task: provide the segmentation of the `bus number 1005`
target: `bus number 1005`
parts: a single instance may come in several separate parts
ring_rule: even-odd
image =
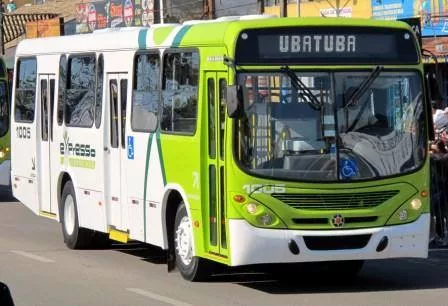
[[[30,127],[25,127],[19,126],[16,128],[17,136],[18,138],[23,139],[29,139],[31,138],[31,134]]]

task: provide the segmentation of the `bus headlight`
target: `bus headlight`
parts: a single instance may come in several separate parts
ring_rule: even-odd
[[[264,226],[270,226],[274,221],[274,219],[272,215],[268,213],[265,213],[257,218],[258,223],[259,223]]]
[[[248,222],[252,225],[256,227],[281,228],[286,228],[286,226],[278,216],[270,209],[264,205],[250,198],[247,203],[239,203],[236,201],[234,201],[234,206],[238,211],[241,216]]]
[[[246,209],[248,213],[252,215],[256,213],[257,211],[257,204],[251,203],[250,203],[246,205]]]
[[[4,151],[2,149],[0,152],[0,159],[6,158],[5,157],[6,155]]]
[[[411,204],[412,209],[417,210],[419,210],[422,206],[422,201],[420,199],[416,198],[415,198],[411,201],[410,205]]]
[[[423,211],[424,205],[427,205],[427,199],[414,198],[410,201],[408,201],[396,210],[386,223],[388,225],[392,225],[412,222],[416,220],[421,214]]]
[[[400,221],[406,221],[408,218],[408,213],[406,209],[403,209],[399,211],[398,216]]]

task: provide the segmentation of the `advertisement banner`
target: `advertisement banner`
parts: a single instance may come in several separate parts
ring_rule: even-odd
[[[443,0],[381,0],[383,1],[372,0],[372,17],[378,19],[385,19],[389,20],[402,19],[416,17],[421,17],[422,36],[448,36],[448,2]]]
[[[133,0],[123,0],[123,17],[125,26],[129,27],[134,25],[134,5]]]
[[[93,1],[93,0],[88,3],[80,3],[76,5],[77,12],[76,19],[76,33],[88,33],[98,29],[137,26],[148,26],[154,24],[154,0],[109,0]]]
[[[135,0],[134,5],[134,25],[137,26],[142,26],[142,0]]]
[[[123,1],[121,0],[110,0],[109,5],[109,14],[110,26],[111,28],[120,27],[124,26],[123,13]]]
[[[154,1],[152,0],[142,0],[142,25],[144,26],[148,26],[154,23]]]
[[[76,28],[76,33],[87,33],[89,32],[88,21],[88,5],[84,3],[82,3],[76,5],[76,23],[77,21]]]

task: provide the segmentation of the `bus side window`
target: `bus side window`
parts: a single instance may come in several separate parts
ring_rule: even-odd
[[[22,59],[19,59],[17,65],[17,78],[15,96],[15,109],[14,116],[16,122],[27,123],[31,123],[34,121],[35,109],[36,84],[37,74],[37,62],[35,58],[26,58]]]
[[[172,133],[179,133],[193,135],[196,129],[197,113],[198,91],[199,61],[199,56],[198,52],[180,52],[170,52],[165,55],[163,63],[163,88],[162,93],[163,105],[161,127],[162,131]]]
[[[67,74],[67,63],[66,56],[62,55],[60,59],[59,66],[59,72],[58,93],[57,118],[58,126],[62,125],[63,121],[64,109],[64,103],[66,96]]]
[[[132,97],[131,124],[132,131],[145,132],[152,132],[156,130],[158,123],[159,88],[160,63],[159,54],[152,53],[150,54],[137,54],[134,63],[134,77]]]
[[[98,58],[97,75],[96,97],[95,108],[95,128],[99,128],[101,124],[102,108],[103,91],[104,67],[103,69],[104,65],[103,62],[104,62],[102,53],[100,54]]]
[[[96,78],[96,57],[93,53],[92,55],[78,55],[70,57],[68,63],[68,83],[65,102],[65,115],[64,113],[65,125],[73,127],[92,127],[94,123]]]

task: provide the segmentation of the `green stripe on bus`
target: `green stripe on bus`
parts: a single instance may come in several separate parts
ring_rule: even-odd
[[[173,40],[172,46],[175,47],[179,47],[181,43],[182,40],[188,31],[191,27],[191,25],[186,25],[185,27],[184,25],[176,35]]]
[[[149,29],[141,29],[143,30],[139,31],[138,38],[138,43],[139,49],[146,49],[146,40],[147,34]]]
[[[153,134],[151,132],[148,140],[146,158],[145,172],[144,181],[144,186],[143,191],[144,189],[143,203],[144,211],[143,215],[144,221],[144,242],[146,242],[146,204],[147,190],[147,186],[149,166],[151,148],[152,144]]]
[[[159,160],[161,168],[162,175],[163,181],[164,186],[166,186],[166,174],[163,159],[161,143],[160,134],[160,130],[159,132],[158,130],[156,139],[157,141],[157,145],[159,156]]]

